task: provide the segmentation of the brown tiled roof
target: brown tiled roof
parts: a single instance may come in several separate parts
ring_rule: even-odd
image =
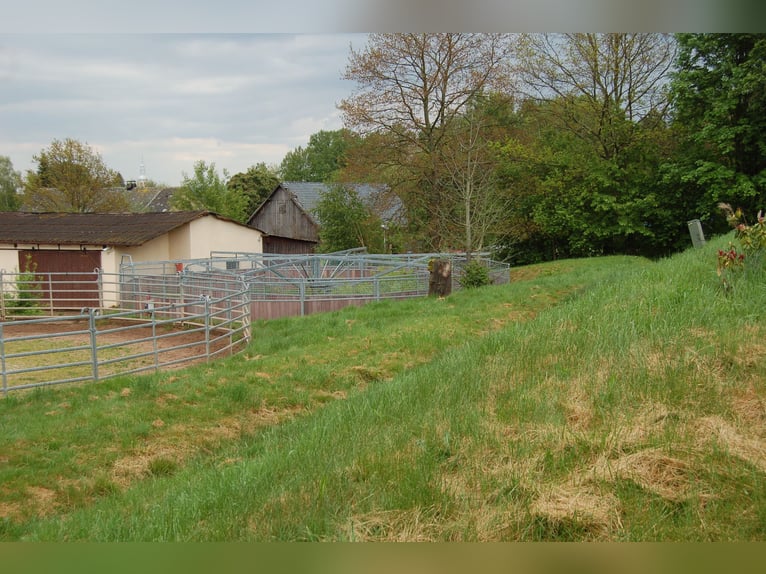
[[[218,216],[206,211],[181,211],[175,212],[119,213],[48,213],[0,212],[0,243],[9,244],[17,243],[25,244],[81,245],[137,246],[201,217],[208,215]]]

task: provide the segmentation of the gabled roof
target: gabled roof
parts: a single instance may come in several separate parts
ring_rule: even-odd
[[[304,210],[309,213],[316,207],[320,199],[320,194],[329,189],[326,184],[318,182],[281,182],[281,187],[291,192],[297,199]]]
[[[318,182],[284,182],[279,185],[294,194],[305,211],[313,216],[313,212],[321,198],[321,194],[326,192],[335,184],[329,184]],[[360,199],[372,207],[378,204],[378,198],[386,188],[385,186],[369,184],[338,184],[354,189],[357,193]],[[387,210],[379,214],[385,219],[391,219],[394,215],[395,209]]]
[[[240,224],[207,211],[179,211],[174,212],[120,213],[50,213],[0,212],[0,243],[11,244],[90,245],[125,246],[138,246],[195,220],[207,216],[211,216],[240,225]]]
[[[137,212],[158,212],[171,211],[170,201],[174,193],[178,191],[178,188],[149,189],[136,187],[122,192],[128,199],[132,211]]]
[[[163,212],[171,210],[170,202],[171,198],[178,188],[163,188],[155,193],[146,205],[146,210],[153,212]]]

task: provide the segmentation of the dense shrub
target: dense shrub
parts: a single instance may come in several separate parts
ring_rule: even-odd
[[[488,267],[484,263],[477,259],[471,259],[465,266],[463,270],[463,275],[459,282],[463,288],[474,288],[484,286],[490,284],[490,279]]]

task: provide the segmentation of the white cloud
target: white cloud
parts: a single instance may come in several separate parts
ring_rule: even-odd
[[[33,169],[32,157],[56,139],[75,138],[101,150],[106,164],[129,178],[135,178],[143,156],[147,177],[173,186],[180,182],[182,172],[192,172],[194,160],[206,160],[233,174],[259,162],[277,165],[290,149],[307,143],[311,133],[343,127],[336,104],[351,93],[352,86],[339,78],[348,58],[348,44],[363,45],[365,35],[203,34],[120,34],[116,35],[44,34],[0,36],[0,78],[4,79],[0,97],[0,155],[10,156],[16,170]]]
[[[203,95],[219,95],[235,93],[253,84],[252,79],[245,76],[210,76],[185,80],[178,83],[173,87],[176,93],[192,95],[198,96]]]

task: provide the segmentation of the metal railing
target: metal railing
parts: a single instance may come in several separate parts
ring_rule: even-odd
[[[459,290],[468,258],[463,254],[369,254],[362,250],[352,250],[346,252],[310,255],[287,255],[234,252],[214,252],[209,260],[193,262],[192,266],[206,266],[212,268],[225,264],[231,272],[240,274],[249,286],[253,312],[251,318],[255,320],[308,314],[336,310],[349,305],[360,305],[374,301],[425,296],[429,293],[430,262],[434,259],[449,259],[452,264],[452,290]],[[485,254],[474,254],[473,258],[482,262],[487,268],[491,284],[500,284],[510,282],[509,265],[490,260]]]
[[[198,301],[151,306],[139,311],[104,312],[94,308],[84,309],[77,314],[0,323],[0,375],[3,393],[13,390],[85,381],[99,381],[118,376],[204,361],[241,350],[250,339],[249,300],[239,294],[230,294],[218,299],[203,296]]]
[[[350,305],[362,305],[372,301],[427,296],[429,285],[429,262],[435,258],[451,259],[453,288],[459,288],[467,258],[460,254],[372,255],[360,250],[332,254],[293,256],[270,254],[216,252],[207,259],[122,264],[119,274],[106,274],[97,269],[90,273],[16,273],[0,270],[0,371],[3,391],[105,378],[205,360],[242,349],[250,339],[250,321],[337,310]],[[509,266],[474,254],[487,266],[492,283],[509,282]]]

